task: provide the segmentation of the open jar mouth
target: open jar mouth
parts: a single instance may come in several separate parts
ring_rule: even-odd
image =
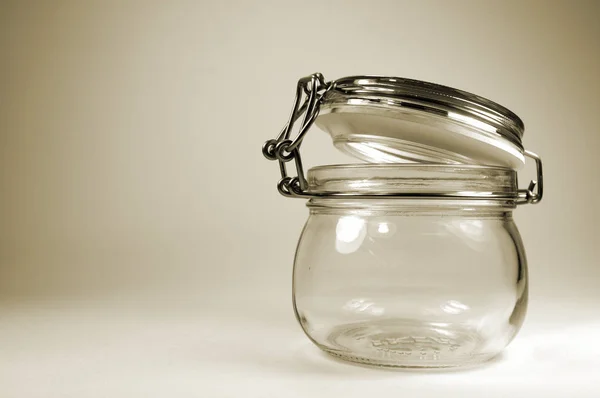
[[[307,177],[308,193],[317,197],[387,197],[399,199],[404,198],[449,198],[480,199],[509,201],[518,199],[517,174],[515,170],[496,166],[431,164],[342,164],[320,166],[309,169]]]

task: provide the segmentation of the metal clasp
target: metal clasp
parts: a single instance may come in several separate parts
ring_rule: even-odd
[[[278,160],[281,174],[281,178],[277,186],[280,193],[285,196],[301,196],[308,186],[304,173],[299,148],[305,135],[312,125],[319,113],[322,98],[335,84],[326,82],[322,74],[316,73],[299,80],[291,114],[289,120],[276,138],[266,141],[262,148],[263,155],[270,160]],[[294,139],[290,139],[291,132],[295,123],[304,113],[304,117],[298,133]],[[292,177],[288,175],[285,163],[292,161],[294,159],[297,177]]]
[[[524,151],[525,156],[535,160],[536,168],[537,180],[531,180],[527,189],[518,189],[518,199],[516,203],[517,205],[526,204],[535,204],[539,203],[542,199],[543,195],[543,176],[542,161],[540,157],[536,154],[528,150]]]

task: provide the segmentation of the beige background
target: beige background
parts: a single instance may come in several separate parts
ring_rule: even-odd
[[[152,2],[4,2],[1,9],[0,120],[0,293],[4,296],[59,296],[106,294],[141,289],[195,289],[216,294],[231,288],[288,295],[294,245],[307,213],[301,201],[285,200],[276,193],[277,167],[261,157],[260,144],[277,133],[287,118],[297,78],[320,70],[329,80],[351,74],[386,74],[427,80],[468,90],[502,103],[525,119],[525,146],[544,156],[546,196],[541,206],[520,208],[516,214],[529,256],[533,294],[593,294],[600,276],[598,224],[600,120],[600,31],[598,2],[473,2],[469,1],[417,2]],[[346,160],[332,147],[326,135],[317,130],[310,134],[304,148],[307,166]]]
[[[279,131],[287,118],[297,78],[320,70],[329,80],[353,74],[386,74],[426,80],[464,89],[497,101],[520,115],[526,123],[525,146],[544,157],[546,192],[542,204],[519,208],[515,215],[527,248],[531,280],[531,318],[556,311],[542,303],[555,301],[560,309],[576,307],[582,299],[598,300],[600,241],[599,178],[600,116],[600,2],[590,1],[384,1],[220,2],[97,1],[3,1],[0,6],[0,300],[3,304],[99,301],[137,296],[152,302],[174,301],[173,309],[190,300],[204,307],[249,308],[246,313],[294,328],[290,301],[292,260],[296,241],[307,214],[302,202],[282,198],[276,193],[277,166],[261,157],[260,145]],[[303,147],[307,166],[344,161],[324,133],[314,130]],[[558,319],[573,319],[565,312]]]

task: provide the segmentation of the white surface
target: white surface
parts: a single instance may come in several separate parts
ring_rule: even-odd
[[[312,345],[295,323],[291,309],[261,300],[253,300],[253,307],[225,306],[207,311],[207,305],[176,303],[152,307],[139,301],[32,305],[4,305],[0,313],[0,396],[4,398],[77,397],[383,397],[457,397],[474,396],[499,397],[600,397],[600,347],[597,341],[600,334],[600,322],[567,325],[568,320],[582,319],[594,309],[593,305],[571,308],[563,303],[551,317],[533,315],[520,334],[501,357],[476,368],[461,370],[427,372],[386,370],[353,365],[331,358]],[[548,314],[552,306],[545,304],[534,308]]]

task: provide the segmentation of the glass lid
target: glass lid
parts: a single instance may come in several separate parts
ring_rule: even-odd
[[[321,101],[319,113],[315,121],[316,125],[330,134],[336,147],[352,156],[371,163],[416,163],[473,164],[506,167],[519,170],[525,162],[522,140],[524,125],[520,118],[509,110],[489,100],[467,92],[436,84],[403,78],[375,76],[354,76],[335,80],[330,89],[325,92]]]

